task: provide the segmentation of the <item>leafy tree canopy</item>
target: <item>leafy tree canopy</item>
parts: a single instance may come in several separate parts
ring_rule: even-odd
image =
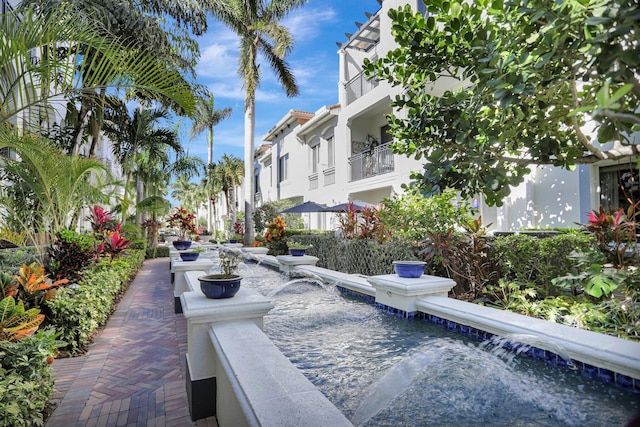
[[[640,129],[640,86],[638,68],[640,61],[640,5],[634,0],[516,0],[512,2],[478,0],[471,2],[435,0],[428,2],[426,17],[406,7],[389,11],[394,37],[399,46],[375,62],[364,60],[367,75],[404,89],[392,102],[398,113],[387,118],[396,141],[396,153],[427,159],[423,171],[412,175],[425,194],[435,194],[448,187],[460,190],[465,197],[484,192],[487,203],[500,205],[512,186],[522,183],[530,165],[545,164],[571,169],[577,164],[601,160],[640,157],[640,141],[631,134]],[[436,93],[441,84],[460,89]]]

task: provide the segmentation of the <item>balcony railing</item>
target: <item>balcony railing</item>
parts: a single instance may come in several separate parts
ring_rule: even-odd
[[[361,72],[350,80],[345,86],[346,94],[346,99],[347,105],[353,102],[360,97],[370,91],[378,85],[378,80],[367,80],[364,75],[364,72]]]
[[[357,154],[349,158],[350,172],[350,181],[356,181],[392,172],[394,171],[394,157],[389,143],[375,147],[374,149]]]

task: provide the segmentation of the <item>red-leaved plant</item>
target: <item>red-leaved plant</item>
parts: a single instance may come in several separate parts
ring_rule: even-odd
[[[617,209],[605,210],[601,205],[599,211],[594,211],[589,214],[588,224],[578,224],[584,227],[595,236],[598,241],[600,249],[607,257],[608,261],[612,263],[619,268],[637,262],[638,254],[638,237],[637,230],[640,225],[637,219],[640,215],[640,200],[630,206],[625,213],[625,209]]]

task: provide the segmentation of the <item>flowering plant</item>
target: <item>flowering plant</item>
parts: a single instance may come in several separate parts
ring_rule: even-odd
[[[197,235],[197,230],[194,222],[195,218],[195,215],[190,213],[185,209],[181,207],[176,208],[174,213],[170,215],[167,219],[168,226],[178,228],[179,232],[179,240],[187,240],[187,237],[193,235]]]

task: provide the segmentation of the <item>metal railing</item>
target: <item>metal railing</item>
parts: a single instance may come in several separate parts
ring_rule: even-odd
[[[361,72],[346,83],[345,87],[346,93],[346,101],[347,105],[351,103],[374,88],[378,86],[378,80],[370,80],[366,79],[363,72]]]
[[[350,181],[355,181],[389,173],[394,171],[394,156],[389,143],[375,147],[374,149],[357,154],[349,158],[350,174]]]

